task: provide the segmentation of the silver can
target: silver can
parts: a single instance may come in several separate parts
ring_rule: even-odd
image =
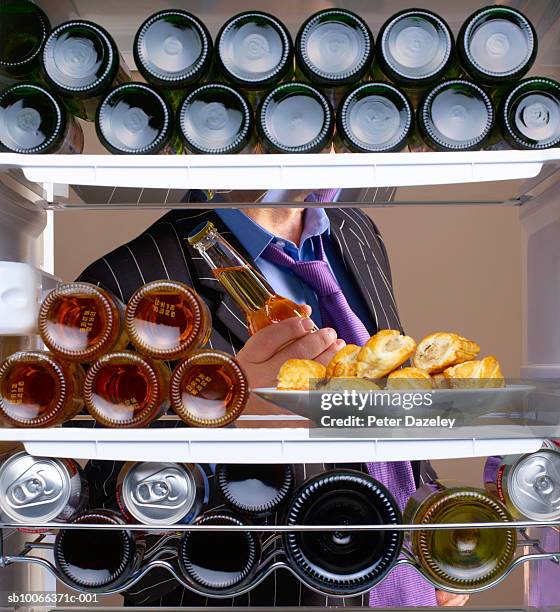
[[[22,451],[7,457],[0,466],[0,517],[2,522],[19,523],[39,526],[47,522],[66,522],[87,503],[89,494],[88,483],[79,465],[71,459],[59,458],[36,457]]]
[[[521,456],[494,456],[488,458],[484,470],[484,476],[485,486],[488,492],[497,497],[506,505],[515,518],[527,518],[540,521],[554,521],[560,519],[560,450],[555,450],[551,448],[544,448],[533,453]]]
[[[208,500],[209,485],[207,476],[201,466],[194,464],[183,464],[167,462],[145,462],[135,463],[129,462],[124,465],[119,474],[117,485],[117,499],[119,507],[126,520],[148,525],[187,524],[195,520]]]

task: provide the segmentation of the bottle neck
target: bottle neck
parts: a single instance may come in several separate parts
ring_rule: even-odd
[[[272,288],[261,275],[220,236],[215,232],[211,232],[202,238],[195,246],[210,267],[214,276],[232,298],[240,309],[249,314],[262,309],[270,299],[276,295]]]

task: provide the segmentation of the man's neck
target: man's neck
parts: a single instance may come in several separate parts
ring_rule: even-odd
[[[254,221],[274,235],[290,241],[299,246],[299,244],[303,230],[304,216],[305,208],[250,208],[243,211]]]

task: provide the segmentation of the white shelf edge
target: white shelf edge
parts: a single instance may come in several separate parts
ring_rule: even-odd
[[[274,189],[391,187],[423,185],[438,185],[492,181],[527,179],[536,177],[546,163],[560,163],[560,148],[540,151],[482,151],[455,153],[328,154],[296,155],[225,155],[219,156],[197,155],[169,156],[61,155],[38,155],[0,154],[0,170],[20,169],[27,180],[44,185],[47,193],[52,191],[52,185],[116,186],[120,187],[170,189],[208,188],[219,189]]]
[[[209,463],[223,462],[234,463],[301,463],[385,461],[482,457],[495,454],[522,454],[537,451],[543,443],[543,438],[497,438],[489,439],[473,438],[449,440],[428,438],[413,439],[385,438],[327,438],[311,437],[308,428],[259,428],[228,428],[211,430],[179,428],[163,428],[123,430],[90,428],[18,429],[0,429],[0,440],[22,442],[29,453],[41,456],[55,456],[84,459],[147,461],[163,457],[171,461]]]

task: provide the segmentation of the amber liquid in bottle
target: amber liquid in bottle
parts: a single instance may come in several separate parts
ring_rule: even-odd
[[[183,360],[174,370],[170,385],[171,406],[181,419],[190,425],[205,427],[218,427],[227,425],[237,418],[245,407],[249,397],[249,387],[245,374],[232,356],[220,351],[212,350],[201,350]]]
[[[163,280],[149,283],[140,288],[131,298],[126,309],[126,328],[133,344],[139,352],[156,359],[177,360],[202,347],[208,340],[212,329],[211,316],[208,307],[198,294],[185,284],[174,281]]]
[[[10,356],[0,364],[0,420],[5,427],[48,427],[60,424],[78,414],[83,405],[81,394],[83,382],[83,369],[77,364],[65,364],[49,353],[41,351],[21,351]]]
[[[124,327],[124,305],[106,291],[92,284],[79,282],[62,284],[48,294],[41,305],[39,313],[39,330],[43,341],[50,351],[67,361],[90,362],[109,351],[125,348],[128,342]]]
[[[253,269],[217,231],[214,225],[209,222],[197,227],[188,238],[190,245],[197,249],[208,264],[216,278],[239,307],[246,314],[249,332],[253,334],[269,325],[293,317],[308,317],[307,313],[303,306],[275,293],[273,289],[257,271]]]
[[[144,358],[137,354],[129,351],[123,351],[116,353],[111,353],[94,362],[87,372],[84,385],[84,398],[86,406],[93,418],[106,427],[123,428],[144,427],[162,415],[167,407],[169,372],[164,364]]]

